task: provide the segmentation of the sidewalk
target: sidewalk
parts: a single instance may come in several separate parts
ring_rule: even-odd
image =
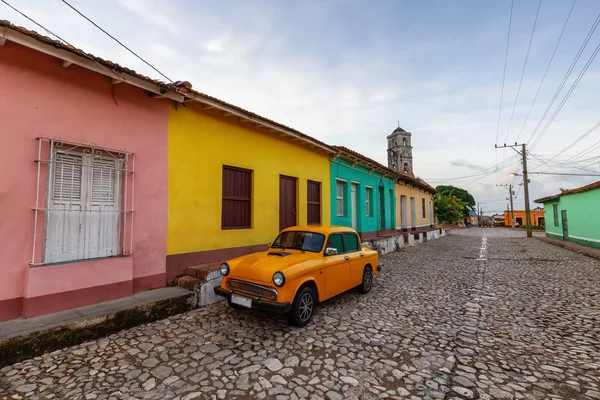
[[[166,287],[137,293],[130,297],[28,319],[18,319],[0,322],[0,368],[7,365],[51,351],[81,343],[85,341],[109,335],[116,332],[190,310],[193,306],[193,292],[179,287]]]
[[[578,253],[600,260],[600,250],[592,247],[582,245],[568,241],[558,239],[554,239],[546,237],[536,237],[540,240],[554,245],[559,246]]]

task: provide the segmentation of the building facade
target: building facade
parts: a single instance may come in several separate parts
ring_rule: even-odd
[[[395,189],[397,201],[396,212],[396,228],[405,231],[411,230],[414,231],[420,228],[434,227],[435,222],[433,200],[433,194],[435,194],[435,189],[419,179],[409,175],[400,175],[397,179],[395,185]]]
[[[189,266],[215,262],[265,249],[282,228],[294,225],[328,224],[330,220],[330,195],[329,156],[336,150],[316,140],[230,105],[213,100],[212,105],[192,101],[183,106],[171,106],[169,112],[169,214],[167,244],[167,282],[171,281]],[[206,102],[211,100],[191,92],[190,96]]]
[[[330,163],[331,179],[331,225],[348,226],[358,231],[362,239],[378,236],[380,232],[394,229],[396,225],[394,182],[396,174],[392,171],[375,161],[344,147],[336,146],[337,153]]]
[[[535,200],[535,202],[543,204],[546,218],[546,236],[550,238],[566,240],[580,244],[600,249],[600,181],[594,183],[575,189],[566,191],[556,195]]]
[[[544,226],[545,222],[545,216],[544,209],[539,207],[530,210],[530,222],[531,226],[536,227],[540,227]],[[514,210],[515,226],[520,226],[525,225],[527,219],[525,210]],[[511,210],[504,210],[504,226],[508,227],[512,227],[511,218]]]
[[[0,320],[35,316],[128,296],[135,292],[165,285],[165,247],[167,224],[167,138],[168,100],[149,97],[147,92],[160,93],[160,86],[100,59],[92,61],[80,51],[0,20],[0,88],[0,118],[3,122],[0,136],[6,150],[0,160],[0,236],[2,240],[0,252]]]

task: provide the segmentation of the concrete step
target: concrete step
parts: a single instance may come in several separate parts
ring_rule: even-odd
[[[218,263],[213,263],[187,267],[186,270],[186,275],[179,276],[174,280],[175,285],[190,290],[194,291],[194,298],[193,303],[195,307],[210,305],[222,299],[223,298],[215,296],[213,288],[221,284],[221,275],[219,270],[220,262]]]

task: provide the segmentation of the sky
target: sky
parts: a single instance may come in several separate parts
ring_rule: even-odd
[[[373,2],[348,0],[247,0],[103,0],[69,0],[70,3],[173,80],[191,81],[193,88],[289,126],[332,145],[343,145],[387,165],[386,138],[398,125],[412,133],[414,172],[433,186],[450,184],[470,190],[486,215],[507,209],[507,189],[495,185],[514,184],[516,196],[515,209],[524,208],[522,177],[508,175],[512,172],[521,173],[521,160],[513,149],[495,149],[495,144],[528,143],[528,171],[544,173],[530,175],[531,200],[600,180],[600,176],[558,176],[550,173],[600,174],[600,134],[600,127],[569,148],[571,144],[600,122],[600,59],[592,58],[600,43],[600,29],[594,30],[561,90],[556,94],[600,12],[600,0],[576,0],[565,28],[573,0],[527,0],[515,0],[511,18],[511,0],[378,0]],[[59,0],[7,0],[9,3],[75,46],[154,78],[166,80]],[[42,29],[0,3],[0,18],[45,34]],[[589,60],[589,67],[569,92]]]

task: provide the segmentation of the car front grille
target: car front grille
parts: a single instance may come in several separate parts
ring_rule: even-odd
[[[271,300],[277,300],[277,290],[272,288],[262,286],[247,282],[237,280],[233,279],[229,279],[227,282],[227,287],[235,291],[242,292],[248,294],[253,295]]]

